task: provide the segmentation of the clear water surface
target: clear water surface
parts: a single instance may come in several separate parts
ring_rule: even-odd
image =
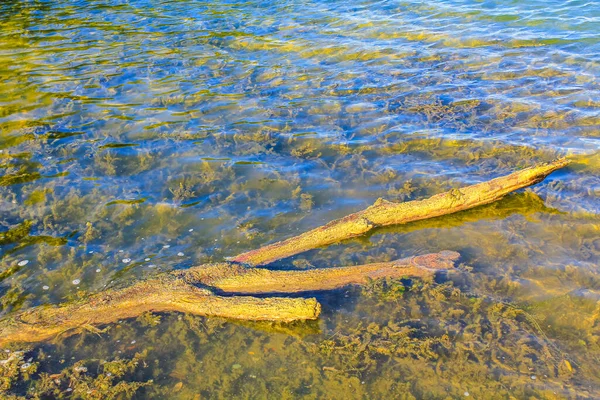
[[[446,249],[462,253],[460,272],[434,283],[375,282],[367,289],[353,288],[319,295],[325,311],[318,322],[288,325],[244,323],[174,314],[150,315],[108,326],[104,332],[85,331],[26,349],[16,374],[2,388],[6,393],[87,398],[331,398],[599,398],[600,384],[600,3],[592,1],[270,1],[5,1],[0,2],[0,281],[0,311],[4,316],[37,305],[69,301],[164,271],[216,261],[298,233],[367,206],[379,197],[397,201],[416,199],[511,172],[516,169],[568,154],[575,163],[538,185],[492,205],[430,221],[377,231],[372,235],[282,260],[272,267],[321,268],[387,260]],[[109,373],[113,360],[123,363],[122,373]],[[27,375],[25,363],[35,364],[36,372]]]

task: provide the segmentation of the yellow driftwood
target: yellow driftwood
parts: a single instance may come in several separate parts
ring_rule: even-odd
[[[212,264],[195,267],[185,271],[177,271],[118,290],[111,290],[92,296],[84,302],[55,306],[43,306],[34,308],[2,321],[0,325],[0,345],[12,342],[35,342],[49,339],[62,334],[72,334],[77,328],[86,328],[136,316],[149,311],[159,312],[172,311],[208,316],[215,316],[243,320],[295,321],[317,319],[322,308],[315,298],[289,298],[237,296],[226,297],[217,295],[210,290],[193,286],[197,284],[211,286],[223,292],[234,293],[290,293],[332,289],[352,284],[364,284],[370,279],[382,277],[421,277],[432,276],[437,270],[453,268],[459,254],[450,250],[438,253],[414,257],[393,262],[370,264],[345,268],[331,268],[302,271],[272,271],[228,263]]]
[[[122,289],[105,291],[81,302],[52,306],[36,307],[0,321],[0,345],[12,342],[33,342],[45,340],[65,333],[69,334],[78,328],[88,328],[135,316],[148,311],[162,312],[173,311],[209,316],[217,316],[241,320],[259,320],[288,321],[317,319],[322,308],[315,298],[248,297],[239,294],[256,294],[295,293],[334,289],[351,284],[364,284],[370,279],[385,277],[430,277],[440,270],[453,268],[459,254],[450,250],[389,262],[337,268],[314,269],[303,271],[275,271],[249,266],[263,264],[311,249],[363,234],[375,227],[409,222],[456,212],[492,202],[517,189],[539,182],[553,171],[568,164],[565,159],[551,163],[530,168],[490,181],[440,194],[424,200],[401,203],[393,203],[380,199],[371,207],[298,236],[235,257],[232,262],[199,266],[183,271],[175,271]]]
[[[351,238],[362,235],[377,227],[407,223],[457,212],[483,205],[496,201],[513,191],[538,183],[554,171],[568,165],[569,161],[564,158],[556,161],[532,167],[489,181],[438,194],[426,199],[400,203],[391,202],[380,198],[371,206],[366,209],[334,221],[297,236],[233,257],[230,261],[254,265],[262,265],[316,248],[336,243]]]
[[[178,273],[187,280],[194,283],[200,283],[211,286],[224,293],[239,293],[248,294],[271,293],[297,293],[301,292],[331,290],[353,284],[365,284],[368,280],[386,277],[417,277],[422,278],[432,276],[436,271],[454,268],[454,262],[460,257],[459,253],[452,251],[441,251],[443,252],[412,257],[395,261],[345,267],[315,269],[300,271],[276,271],[260,268],[248,268],[241,265],[231,264],[219,264],[206,267],[198,267]]]

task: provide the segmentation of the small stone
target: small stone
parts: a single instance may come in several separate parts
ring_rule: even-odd
[[[129,258],[125,258],[121,261],[124,263],[128,263],[131,262],[131,259]]]
[[[532,380],[536,380],[538,378],[534,375],[532,375],[531,378]]]
[[[81,280],[80,279],[76,279],[72,281],[73,286],[74,285],[76,285],[80,284]]]
[[[147,266],[149,267],[147,268],[154,268],[157,266],[153,264],[151,264]]]
[[[96,270],[97,273],[101,272],[101,269],[99,268],[97,269]]]
[[[184,255],[184,253],[182,252],[178,252],[177,255],[181,257],[185,256]]]
[[[21,267],[27,265],[29,262],[29,260],[21,260],[23,261],[19,261],[17,265]]]
[[[189,228],[189,232],[193,232],[194,230],[192,227],[190,230]]]
[[[50,287],[46,285],[45,285],[41,288],[44,290],[49,290]]]
[[[170,245],[165,245],[162,247],[166,249],[170,248]]]

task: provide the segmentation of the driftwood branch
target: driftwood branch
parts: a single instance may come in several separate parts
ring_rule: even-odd
[[[230,264],[219,264],[207,267],[197,267],[178,273],[191,283],[199,283],[213,287],[223,293],[251,294],[272,293],[298,293],[302,292],[330,290],[353,284],[365,284],[370,279],[375,279],[385,277],[417,277],[422,278],[432,276],[436,271],[452,269],[456,260],[460,257],[459,253],[452,251],[442,251],[442,252],[418,256],[394,261],[346,267],[313,269],[300,271],[276,271],[260,268],[248,268],[242,265]]]
[[[254,265],[263,265],[313,249],[340,242],[344,240],[362,235],[377,227],[407,223],[462,211],[493,202],[516,190],[541,182],[547,176],[554,171],[568,165],[569,161],[564,158],[550,163],[543,164],[518,171],[511,174],[488,181],[435,195],[427,199],[398,203],[387,201],[380,198],[371,206],[366,209],[334,221],[297,236],[233,257],[230,261]]]
[[[460,254],[453,251],[445,251],[395,261],[337,268],[314,269],[302,271],[277,271],[252,267],[363,234],[374,227],[404,223],[456,212],[492,202],[517,189],[539,182],[553,171],[568,164],[565,159],[551,163],[526,169],[501,178],[440,194],[424,200],[402,203],[393,203],[380,199],[371,207],[296,237],[235,257],[232,262],[205,265],[164,274],[156,278],[136,283],[124,289],[110,290],[92,296],[84,301],[60,305],[36,307],[6,318],[0,321],[0,345],[15,342],[37,342],[75,331],[132,317],[148,311],[160,312],[173,311],[209,316],[217,316],[241,320],[257,320],[288,321],[317,319],[322,308],[315,298],[252,297],[247,294],[296,293],[329,290],[352,284],[364,284],[370,279],[386,277],[432,277],[438,270],[452,269]]]
[[[439,270],[452,268],[460,254],[450,251],[437,253],[390,262],[340,268],[332,268],[301,271],[272,271],[227,263],[202,265],[185,271],[176,271],[165,274],[155,279],[139,282],[125,289],[111,290],[92,296],[84,302],[55,306],[36,307],[3,321],[0,325],[0,345],[12,342],[35,342],[50,339],[62,334],[71,334],[81,329],[114,322],[118,320],[137,316],[144,312],[152,311],[157,312],[173,311],[208,316],[215,316],[243,320],[291,321],[317,319],[322,308],[315,298],[288,298],[274,297],[260,298],[248,296],[219,296],[212,291],[195,285],[210,286],[224,293],[291,293],[334,289],[351,284],[364,284],[370,279],[382,277],[429,277]]]

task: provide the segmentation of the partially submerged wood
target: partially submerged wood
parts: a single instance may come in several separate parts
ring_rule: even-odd
[[[105,324],[136,316],[149,311],[160,312],[173,311],[208,316],[216,316],[235,319],[254,320],[291,321],[297,320],[316,319],[320,313],[320,305],[315,298],[261,298],[245,296],[228,297],[216,296],[209,290],[196,287],[170,274],[166,274],[159,278],[137,283],[127,288],[119,290],[111,290],[92,296],[84,302],[80,302],[55,306],[40,306],[3,320],[0,326],[0,345],[15,342],[35,342],[50,339],[63,334],[71,334],[78,328],[89,329],[93,326]]]
[[[540,182],[552,172],[568,165],[569,161],[565,159],[560,159],[553,162],[527,168],[502,177],[458,189],[454,189],[422,200],[398,203],[387,201],[380,198],[371,206],[366,209],[341,218],[302,234],[237,256],[230,259],[231,261],[253,265],[263,265],[316,248],[325,246],[362,235],[377,227],[407,223],[462,211],[496,201],[514,191]]]
[[[62,334],[72,334],[79,328],[84,329],[136,316],[149,311],[157,312],[174,311],[206,316],[215,316],[241,320],[265,320],[286,322],[317,319],[322,309],[316,298],[290,298],[274,297],[260,298],[248,296],[221,296],[208,289],[198,287],[194,285],[209,286],[226,293],[290,293],[333,289],[351,284],[364,284],[370,279],[382,277],[430,277],[438,270],[452,268],[460,255],[452,250],[437,253],[390,262],[340,268],[330,268],[301,271],[272,271],[228,263],[202,265],[186,271],[174,271],[153,279],[140,282],[121,290],[111,290],[92,296],[84,302],[53,306],[43,306],[34,308],[2,321],[0,328],[0,345],[12,342],[35,342],[49,339]]]
[[[460,257],[459,253],[447,250],[441,252],[407,258],[389,262],[373,263],[364,265],[333,268],[326,268],[297,271],[277,271],[260,268],[249,268],[236,264],[219,264],[206,267],[197,267],[178,273],[193,283],[200,283],[211,286],[223,293],[259,294],[264,293],[297,293],[311,291],[331,290],[353,284],[361,285],[366,283],[370,280],[384,277],[397,278],[401,277],[420,278],[431,277],[436,271],[452,269],[456,260]]]
[[[409,222],[456,212],[492,202],[515,190],[541,181],[551,172],[568,164],[565,159],[526,169],[504,177],[440,194],[424,200],[401,203],[393,203],[380,199],[371,207],[298,236],[240,255],[225,263],[204,265],[181,271],[174,271],[149,280],[136,283],[124,289],[105,291],[80,302],[51,306],[36,307],[0,321],[0,345],[15,342],[34,342],[46,340],[64,334],[71,334],[79,328],[89,328],[136,316],[147,311],[162,312],[171,311],[244,320],[294,321],[317,319],[322,308],[315,298],[250,297],[246,294],[299,293],[334,289],[352,284],[365,284],[370,279],[389,277],[431,277],[438,271],[452,268],[459,257],[458,252],[446,251],[388,262],[345,267],[304,270],[278,271],[252,267],[363,234],[376,227]]]

